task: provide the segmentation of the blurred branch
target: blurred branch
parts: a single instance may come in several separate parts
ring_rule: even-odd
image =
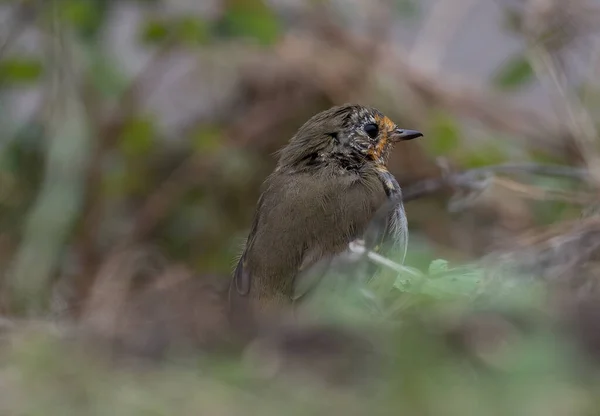
[[[146,200],[138,211],[132,229],[124,240],[122,245],[127,246],[146,237],[177,202],[180,198],[195,182],[197,177],[202,177],[206,170],[212,168],[218,157],[208,159],[200,155],[196,154],[189,157],[174,170],[158,187]]]
[[[60,255],[64,248],[64,242],[79,212],[81,197],[83,193],[83,170],[88,155],[89,133],[85,124],[82,108],[75,90],[77,83],[71,76],[67,77],[65,67],[73,64],[68,58],[66,41],[54,8],[50,32],[48,36],[50,58],[57,64],[52,66],[48,87],[57,99],[51,104],[52,110],[47,122],[51,140],[48,146],[45,176],[39,195],[26,221],[23,240],[7,276],[7,283],[11,296],[10,300],[12,308],[30,313],[39,313],[47,307],[48,292],[53,274],[58,265]]]
[[[6,36],[0,43],[0,58],[1,60],[12,44],[27,27],[28,19],[32,12],[32,6],[23,1],[18,4],[14,5],[13,9],[11,12],[11,17],[10,22],[6,31]]]
[[[209,157],[203,154],[195,153],[182,162],[158,187],[146,200],[139,210],[132,228],[124,242],[127,245],[145,238],[168,213],[173,206],[192,187],[207,176],[207,172],[215,170],[224,154],[214,154]],[[251,106],[239,119],[222,137],[223,144],[225,151],[233,147],[258,146],[263,146],[268,143],[261,142],[275,126],[288,120],[304,102],[303,95],[296,96],[292,95],[287,97],[281,97],[263,102],[258,102]],[[186,126],[188,130],[193,129],[193,125]]]
[[[522,33],[528,46],[528,56],[530,64],[538,78],[553,95],[558,114],[566,114],[566,123],[573,141],[589,171],[597,184],[600,184],[600,158],[597,145],[598,133],[594,122],[584,105],[584,100],[580,100],[568,85],[567,66],[563,55],[567,48],[593,32],[600,10],[587,0],[574,0],[568,3],[555,0],[533,0],[526,3],[522,16]]]
[[[406,202],[412,201],[448,188],[474,189],[479,188],[482,180],[489,178],[495,174],[526,174],[556,176],[568,178],[581,181],[589,181],[590,176],[587,170],[562,166],[531,164],[503,164],[473,169],[458,173],[452,174],[439,178],[423,180],[407,187],[403,191],[403,200]]]
[[[597,149],[596,143],[598,136],[595,125],[589,114],[582,104],[568,89],[565,75],[559,67],[560,66],[554,64],[552,57],[548,51],[542,48],[534,46],[530,53],[530,59],[535,72],[541,80],[545,80],[544,71],[549,75],[551,83],[547,84],[550,89],[554,91],[556,98],[556,103],[565,111],[572,135],[586,164],[596,183],[600,185],[600,156]]]
[[[594,201],[594,195],[587,193],[575,192],[552,189],[548,189],[519,182],[505,178],[494,178],[494,184],[501,187],[521,195],[523,198],[542,201],[561,201],[573,204],[585,205]]]
[[[520,140],[524,139],[527,147],[540,150],[546,153],[560,157],[576,156],[566,139],[570,137],[567,128],[554,118],[549,117],[538,110],[522,106],[512,102],[491,92],[473,86],[468,83],[453,79],[453,83],[447,82],[445,77],[434,77],[426,75],[417,69],[409,66],[397,57],[396,61],[390,62],[389,70],[403,77],[405,81],[414,93],[428,103],[441,107],[458,116],[469,117],[491,128]]]
[[[95,269],[98,262],[95,245],[104,207],[102,201],[103,162],[107,154],[116,144],[127,121],[138,111],[141,104],[142,91],[146,92],[156,87],[158,80],[163,73],[164,69],[161,63],[175,45],[173,41],[166,41],[157,50],[143,69],[122,94],[117,106],[108,120],[98,119],[98,115],[102,113],[97,106],[99,99],[88,79],[83,88],[83,98],[88,120],[95,124],[93,129],[98,137],[96,148],[92,154],[86,176],[86,194],[83,209],[82,225],[77,246],[82,267],[82,280],[79,289],[82,295],[87,292],[90,276],[95,275]]]
[[[593,91],[598,87],[596,83],[600,80],[600,41],[595,41],[592,50],[592,52],[589,63],[590,70],[584,83],[585,87],[582,92],[581,103],[587,109],[590,102]]]

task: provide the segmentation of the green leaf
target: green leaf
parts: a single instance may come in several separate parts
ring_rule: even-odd
[[[432,261],[430,265],[428,270],[428,274],[435,274],[445,272],[448,270],[448,261],[447,261],[443,259],[437,259],[433,261]]]
[[[464,297],[471,297],[481,290],[484,273],[482,269],[470,265],[449,269],[447,260],[437,259],[430,264],[429,271],[430,276],[408,276],[402,275],[397,278],[394,284],[395,288],[403,293],[415,295],[421,295],[425,298],[433,299],[442,299],[451,300]]]
[[[235,1],[227,10],[222,22],[222,26],[226,35],[237,37],[242,37],[254,39],[264,45],[269,45],[274,43],[277,39],[281,30],[279,21],[271,9],[265,5],[263,1],[257,0],[249,0],[247,1]]]
[[[463,273],[461,274],[452,274],[440,278],[432,279],[427,279],[420,289],[421,294],[437,298],[450,298],[475,295],[481,286],[481,275],[478,273]]]
[[[40,61],[32,58],[18,57],[12,58],[4,58],[0,63],[0,84],[6,85],[23,84],[29,84],[38,80],[43,72],[43,67]]]
[[[506,90],[511,90],[523,86],[534,78],[534,73],[530,64],[524,55],[518,54],[509,59],[503,66],[501,66],[494,76],[492,82],[494,86]]]

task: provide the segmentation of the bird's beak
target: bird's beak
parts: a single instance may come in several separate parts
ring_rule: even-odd
[[[415,130],[410,130],[398,128],[394,130],[393,136],[396,141],[403,141],[415,139],[424,135],[420,132]]]

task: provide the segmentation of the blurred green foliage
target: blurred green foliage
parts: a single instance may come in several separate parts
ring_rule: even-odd
[[[514,90],[523,87],[534,79],[535,75],[529,61],[525,55],[520,53],[509,58],[496,72],[495,76],[493,77],[492,84],[497,87],[504,90]]]
[[[193,16],[179,16],[170,18],[166,17],[150,19],[145,22],[141,35],[141,40],[146,43],[154,44],[166,41],[177,42],[188,45],[199,45],[206,44],[210,39],[211,35],[210,26],[204,19]]]
[[[420,11],[420,2],[417,0],[395,0],[396,9],[400,17],[407,19],[414,18]]]
[[[24,57],[12,57],[1,61],[0,62],[0,86],[11,86],[30,85],[34,82],[39,80],[43,73],[43,66],[39,59]]]
[[[281,31],[280,25],[276,15],[270,7],[262,0],[231,0],[229,3],[222,21],[220,23],[220,33],[225,36],[233,36],[247,38],[255,40],[264,45],[268,45],[273,44],[278,37]]]
[[[448,155],[457,149],[462,135],[461,127],[456,119],[447,114],[442,113],[439,113],[431,115],[431,131],[428,135],[428,139],[425,144],[434,155]]]
[[[105,20],[105,16],[108,8],[109,0],[59,0],[54,2],[53,7],[53,11],[58,12],[61,20],[74,28],[84,38],[88,40],[92,39],[98,32]]]
[[[526,279],[512,279],[483,284],[482,270],[474,266],[452,266],[445,260],[432,260],[429,273],[422,276],[431,283],[430,288],[419,292],[399,290],[393,298],[405,306],[402,317],[394,328],[388,328],[389,339],[377,341],[384,352],[385,366],[372,369],[373,379],[357,386],[333,387],[315,378],[298,377],[282,372],[270,376],[270,362],[245,364],[235,359],[209,354],[190,360],[177,360],[143,371],[108,366],[101,360],[90,359],[89,352],[72,343],[64,344],[34,329],[21,331],[1,358],[19,377],[3,376],[4,394],[0,408],[8,414],[53,415],[92,414],[155,415],[212,413],[243,414],[333,414],[358,415],[367,413],[384,414],[478,415],[546,415],[549,409],[561,410],[558,414],[581,415],[594,414],[599,384],[593,378],[585,377],[574,345],[553,330],[544,313],[539,314],[541,287]],[[466,335],[465,344],[456,344],[442,331],[443,325],[459,321],[461,316],[474,312],[473,318],[492,319],[487,313],[492,305],[499,310],[511,311],[503,325],[488,337],[502,341],[492,342],[475,332]],[[465,291],[447,290],[450,278],[465,284]],[[511,317],[526,317],[527,326],[511,323]],[[27,391],[29,397],[25,400],[8,391]],[[366,320],[371,329],[381,326],[381,320]],[[388,314],[396,306],[387,304],[379,313]],[[425,296],[435,302],[415,301]],[[347,308],[350,294],[344,295]]]
[[[145,117],[138,117],[128,120],[123,129],[122,134],[118,142],[119,144],[119,148],[125,157],[144,157],[148,155],[154,145],[156,133],[155,132],[154,121],[152,117],[147,116]]]
[[[457,157],[457,159],[461,165],[470,168],[474,168],[498,164],[502,163],[507,161],[507,146],[503,145],[500,140],[495,141],[493,140],[485,143],[486,144],[478,145],[465,152],[461,152]]]

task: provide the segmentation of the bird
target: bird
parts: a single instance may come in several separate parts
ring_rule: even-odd
[[[84,338],[100,348],[108,341],[108,351],[118,359],[140,358],[159,362],[170,354],[200,351],[236,352],[257,350],[269,355],[276,354],[284,362],[299,368],[311,368],[318,372],[341,374],[362,362],[356,355],[368,357],[375,350],[362,331],[347,331],[334,325],[292,319],[280,310],[304,298],[309,291],[300,284],[310,270],[326,270],[331,261],[346,249],[350,242],[369,233],[370,225],[383,214],[386,221],[383,231],[372,238],[378,245],[389,239],[394,250],[404,254],[407,242],[407,224],[398,183],[386,167],[389,154],[396,143],[423,136],[419,131],[402,129],[376,109],[354,104],[343,104],[315,115],[303,125],[280,152],[275,170],[264,181],[247,241],[232,276],[197,276],[186,268],[169,264],[159,253],[142,247],[120,252],[102,268],[80,324]]]
[[[376,108],[350,103],[333,107],[315,115],[303,124],[285,147],[280,150],[276,167],[263,183],[248,237],[232,277],[229,288],[229,307],[240,317],[245,309],[248,313],[259,313],[286,306],[301,298],[308,289],[299,289],[303,277],[311,270],[325,270],[332,259],[348,248],[349,243],[362,236],[377,213],[384,209],[385,229],[377,235],[375,244],[381,247],[385,241],[405,258],[408,234],[407,220],[401,198],[401,189],[397,181],[387,168],[388,157],[395,144],[424,136],[420,131],[400,128]]]

